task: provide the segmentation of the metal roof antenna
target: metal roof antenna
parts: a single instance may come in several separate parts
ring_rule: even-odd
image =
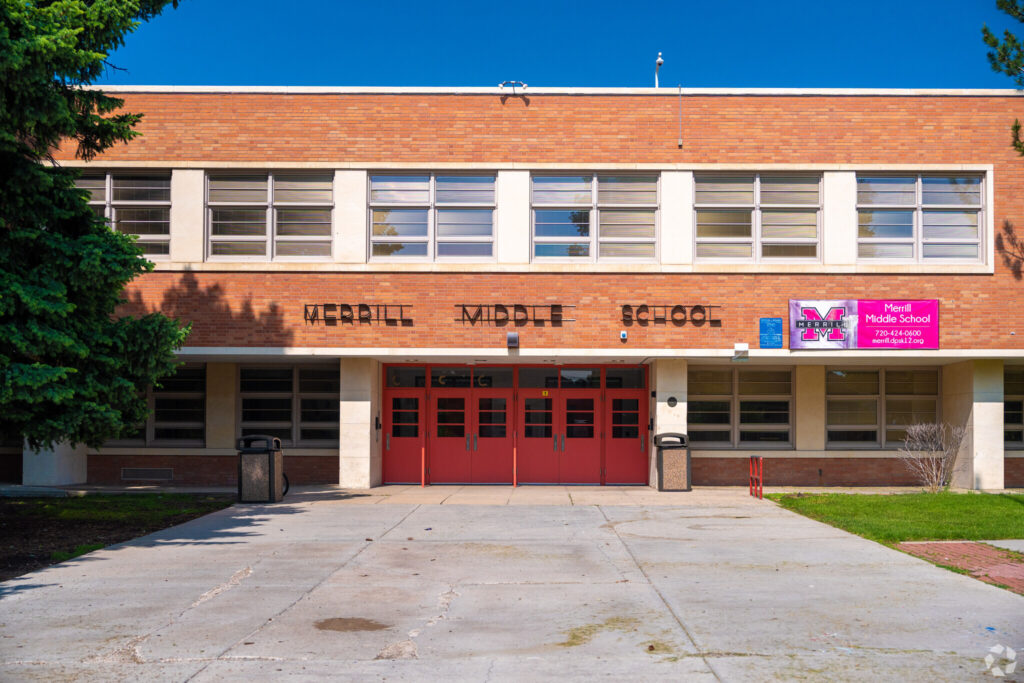
[[[656,64],[655,73],[655,88],[659,88],[659,83],[658,72],[661,65],[663,65],[664,61],[662,57],[662,52],[659,51],[658,56],[655,63]]]

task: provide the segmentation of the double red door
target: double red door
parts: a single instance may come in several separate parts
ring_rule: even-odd
[[[518,424],[522,425],[518,464],[518,482],[524,483],[601,484],[601,438],[603,426],[600,391],[592,389],[520,389]]]
[[[431,415],[428,478],[431,483],[513,483],[513,449],[514,437],[512,425],[513,390],[509,388],[472,387],[460,389],[432,389],[430,395]]]

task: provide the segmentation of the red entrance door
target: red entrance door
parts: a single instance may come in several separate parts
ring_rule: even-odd
[[[556,430],[556,400],[558,393],[557,389],[521,389],[518,392],[517,426],[518,431],[517,450],[517,474],[519,483],[560,483],[559,466],[560,442]]]
[[[471,483],[472,424],[471,367],[430,367],[430,394],[431,413],[428,458],[428,481],[432,483]]]
[[[514,368],[487,368],[478,366],[473,369],[473,387],[471,395],[472,428],[471,483],[513,483],[514,413]]]
[[[559,402],[560,432],[560,484],[601,484],[601,436],[602,432],[600,404],[601,400],[600,389],[567,389],[560,392]]]
[[[422,483],[422,467],[425,439],[425,418],[424,393],[422,389],[389,389],[386,395],[383,412],[385,425],[383,467],[383,478],[385,483]]]
[[[605,398],[603,402],[605,466],[605,484],[647,484],[649,480],[649,457],[650,447],[648,431],[648,405],[645,367],[618,367],[605,369]]]

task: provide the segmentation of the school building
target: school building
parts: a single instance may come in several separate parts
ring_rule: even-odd
[[[695,485],[744,484],[750,454],[763,455],[767,485],[898,485],[915,483],[896,455],[909,424],[938,421],[967,428],[953,484],[982,490],[1024,486],[1024,205],[1024,160],[1010,146],[1010,128],[1024,101],[1016,91],[419,88],[124,87],[103,88],[125,99],[125,111],[144,112],[137,139],[84,164],[65,152],[60,163],[81,166],[93,206],[115,229],[136,235],[156,270],[130,284],[125,313],[161,312],[193,323],[179,373],[148,393],[152,414],[134,438],[92,449],[63,447],[35,454],[9,442],[0,455],[4,477],[34,484],[234,484],[238,436],[268,433],[282,438],[290,481],[362,488],[388,483],[655,484],[653,435],[669,431],[689,434]]]

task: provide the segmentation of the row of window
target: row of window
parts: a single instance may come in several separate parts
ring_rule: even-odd
[[[694,181],[695,259],[706,262],[815,262],[821,260],[823,199],[821,174],[697,174]],[[534,175],[531,180],[531,251],[535,261],[656,262],[661,206],[659,175],[586,175]],[[983,176],[967,174],[857,175],[858,259],[867,262],[978,262],[983,259]],[[368,199],[369,255],[370,260],[494,260],[495,252],[496,175],[370,174]],[[207,180],[207,256],[212,259],[253,260],[330,260],[333,241],[333,177],[331,173],[210,174]],[[89,192],[94,210],[120,231],[137,236],[146,254],[158,258],[169,254],[170,177],[166,174],[84,174],[77,184]]]

